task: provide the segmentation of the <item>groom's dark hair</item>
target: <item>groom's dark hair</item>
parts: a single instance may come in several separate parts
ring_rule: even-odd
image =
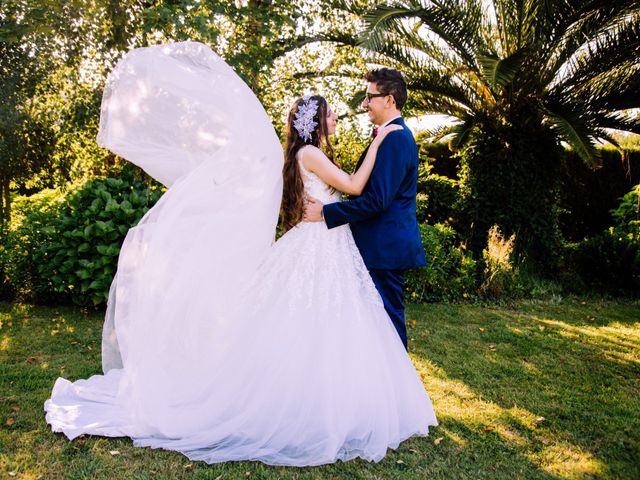
[[[407,99],[407,85],[402,75],[399,71],[392,68],[383,67],[385,68],[374,69],[368,72],[365,77],[366,81],[375,83],[380,93],[393,96],[396,104],[397,109],[401,111],[405,104]]]

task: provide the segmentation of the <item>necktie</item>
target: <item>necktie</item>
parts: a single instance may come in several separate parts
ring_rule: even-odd
[[[378,128],[376,127],[374,129],[373,127],[373,131],[372,133],[374,139],[377,136],[378,132]]]

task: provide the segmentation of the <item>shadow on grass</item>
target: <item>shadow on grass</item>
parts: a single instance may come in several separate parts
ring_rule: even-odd
[[[250,478],[449,479],[640,478],[640,403],[639,338],[636,318],[640,318],[640,306],[612,304],[582,305],[580,301],[557,305],[527,303],[514,308],[434,305],[409,307],[408,314],[418,322],[410,331],[413,359],[433,400],[440,423],[427,438],[415,438],[403,443],[378,464],[358,461],[305,469],[282,469],[246,462],[209,466],[196,462],[191,470],[183,469],[188,460],[176,453],[133,448],[129,440],[88,437],[84,443],[70,442],[60,435],[52,435],[44,421],[42,402],[47,398],[56,377],[85,378],[100,371],[100,336],[103,315],[75,310],[3,306],[0,315],[0,407],[2,414],[1,450],[12,457],[11,464],[46,478],[117,478],[181,478],[240,478],[250,471]],[[114,456],[108,452],[116,450],[122,454]]]
[[[419,326],[413,332],[412,354],[417,367],[426,377],[425,382],[436,406],[443,430],[454,432],[460,443],[469,446],[483,441],[475,432],[482,431],[496,435],[495,441],[485,441],[509,446],[537,465],[544,466],[545,471],[561,477],[600,478],[640,478],[640,352],[638,330],[640,307],[635,304],[626,305],[588,304],[574,301],[566,305],[526,304],[516,310],[501,308],[479,308],[475,306],[414,306],[411,311]]]

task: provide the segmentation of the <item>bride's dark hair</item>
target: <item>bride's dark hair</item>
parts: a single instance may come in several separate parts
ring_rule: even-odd
[[[313,145],[323,150],[329,159],[333,162],[333,149],[330,143],[327,123],[328,103],[320,94],[304,98],[300,98],[295,101],[289,112],[287,124],[287,133],[283,171],[283,180],[284,186],[281,210],[281,223],[283,231],[286,232],[302,220],[303,212],[304,187],[302,177],[296,157],[297,152],[306,145]],[[307,98],[318,102],[318,109],[313,119],[318,125],[311,134],[311,139],[305,142],[293,125],[300,103]]]

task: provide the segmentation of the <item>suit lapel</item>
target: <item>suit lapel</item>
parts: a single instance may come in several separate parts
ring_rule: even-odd
[[[353,172],[354,173],[357,171],[363,162],[366,155],[368,151],[370,144],[369,144],[361,155],[359,159]],[[402,117],[398,117],[390,122],[389,124],[396,124],[400,125],[404,128],[406,128],[406,126]]]
[[[368,151],[370,144],[369,144],[360,156],[355,168],[353,172],[354,173],[358,170],[363,162],[366,155]]]

